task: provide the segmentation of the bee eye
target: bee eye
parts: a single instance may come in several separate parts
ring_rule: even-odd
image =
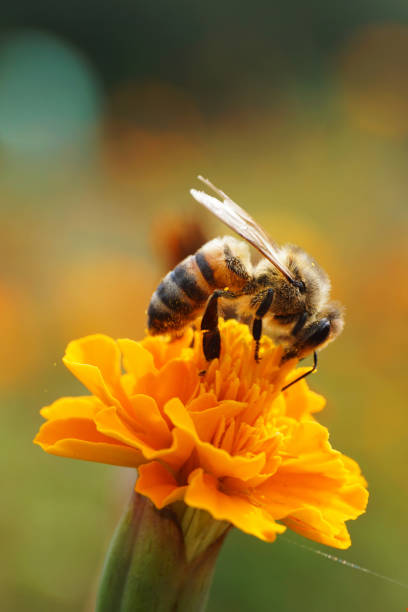
[[[330,333],[331,327],[330,321],[326,318],[323,318],[314,325],[312,333],[306,338],[305,344],[311,347],[316,347],[326,341]]]
[[[305,283],[301,280],[295,280],[293,284],[298,288],[301,294],[305,293],[306,292],[306,288]]]

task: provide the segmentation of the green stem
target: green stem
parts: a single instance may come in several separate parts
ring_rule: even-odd
[[[225,530],[224,533],[202,554],[191,563],[185,576],[184,582],[181,586],[176,607],[174,608],[174,612],[204,612],[207,604],[217,559],[221,547],[226,534]]]
[[[207,601],[217,556],[226,533],[223,527],[221,536],[214,528],[215,539],[204,549],[199,544],[196,556],[187,558],[186,542],[176,515],[169,509],[159,510],[146,498],[134,492],[129,506],[115,532],[106,559],[102,574],[95,612],[196,612],[204,612]]]

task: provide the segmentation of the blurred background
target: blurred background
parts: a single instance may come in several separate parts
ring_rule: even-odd
[[[135,476],[130,470],[51,457],[30,443],[42,420],[37,410],[62,395],[84,392],[60,363],[67,341],[94,332],[138,339],[145,333],[145,309],[156,284],[183,253],[225,230],[188,196],[198,173],[207,176],[245,207],[267,228],[276,241],[297,243],[313,254],[332,277],[334,295],[347,306],[345,333],[321,355],[319,370],[309,384],[329,399],[320,420],[330,428],[333,445],[358,460],[368,480],[371,496],[367,514],[350,526],[353,544],[349,551],[324,550],[407,584],[408,436],[406,352],[408,344],[407,234],[408,156],[408,4],[402,0],[284,1],[258,0],[250,3],[165,1],[68,2],[17,0],[3,4],[0,37],[0,350],[2,502],[0,506],[0,535],[3,549],[0,574],[1,608],[10,612],[72,612],[91,610],[101,562]],[[295,545],[310,543],[289,533],[270,545],[239,533],[231,533],[220,556],[208,612],[259,610],[367,611],[406,610],[408,591],[400,586],[335,563]]]

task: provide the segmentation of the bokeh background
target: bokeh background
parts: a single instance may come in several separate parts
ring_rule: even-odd
[[[111,534],[135,478],[130,470],[51,457],[30,443],[41,422],[38,409],[61,395],[83,392],[60,362],[67,341],[94,331],[140,339],[145,327],[145,310],[155,285],[182,250],[225,230],[193,202],[188,192],[198,173],[209,177],[252,213],[278,241],[298,243],[312,253],[331,274],[334,295],[348,307],[345,333],[321,355],[319,371],[309,383],[329,399],[321,420],[330,428],[333,445],[360,461],[372,492],[367,514],[350,527],[354,544],[348,552],[326,551],[408,584],[407,373],[408,321],[408,6],[404,0],[282,1],[256,0],[251,3],[166,1],[68,2],[17,0],[3,3],[0,36],[0,370],[1,410],[0,598],[2,611],[74,612],[92,610],[98,574]],[[408,604],[408,589],[341,565],[296,545],[323,548],[288,533],[269,545],[239,533],[231,533],[221,553],[208,611],[332,610],[402,611]]]

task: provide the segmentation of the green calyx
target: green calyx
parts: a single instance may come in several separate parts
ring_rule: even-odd
[[[111,543],[104,566],[97,599],[96,612],[184,612],[191,611],[200,612],[205,609],[217,556],[229,525],[216,521],[205,512],[186,507],[178,506],[176,513],[169,509],[157,510],[150,500],[134,492],[128,508],[117,528]]]

